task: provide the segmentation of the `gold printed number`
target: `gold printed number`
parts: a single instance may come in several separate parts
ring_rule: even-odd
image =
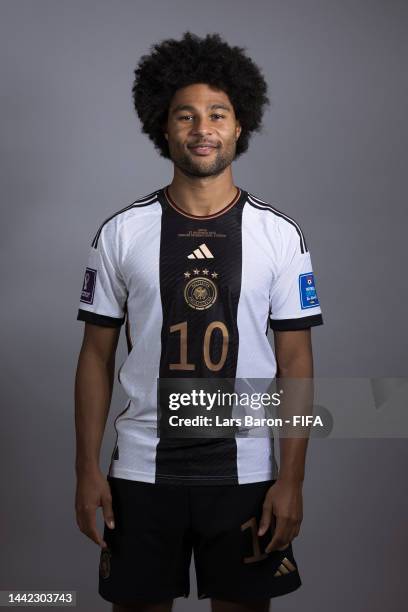
[[[174,363],[169,365],[169,370],[188,370],[190,371],[195,370],[195,365],[187,363],[187,323],[185,320],[184,322],[170,326],[170,332],[180,331],[180,363]]]
[[[249,557],[244,557],[244,563],[251,563],[259,561],[269,556],[265,553],[261,553],[259,539],[257,534],[258,528],[256,519],[257,518],[253,517],[249,520],[241,525],[241,531],[245,531],[247,529],[251,529],[252,541],[253,551],[253,555]]]
[[[208,325],[205,333],[204,340],[203,350],[204,356],[204,361],[208,369],[212,371],[219,371],[223,366],[225,362],[227,356],[228,346],[229,337],[227,328],[225,324],[219,321],[214,321]],[[212,362],[210,356],[210,344],[213,331],[217,328],[221,330],[223,339],[222,346],[222,351],[220,359],[217,363]]]
[[[226,360],[228,349],[229,337],[226,325],[220,321],[215,321],[209,324],[205,332],[203,344],[203,351],[204,361],[208,369],[212,371],[219,371],[223,366]],[[195,364],[188,363],[187,349],[188,345],[187,340],[187,321],[170,326],[170,332],[180,332],[180,362],[169,364],[169,370],[187,370],[191,371],[195,370]],[[218,362],[214,363],[210,357],[210,345],[212,337],[212,334],[215,329],[220,329],[222,333],[222,349],[221,356]]]

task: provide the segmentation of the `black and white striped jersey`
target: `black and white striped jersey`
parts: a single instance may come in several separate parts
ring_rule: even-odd
[[[294,219],[242,188],[238,188],[235,198],[219,212],[208,216],[197,216],[185,213],[172,199],[164,186],[114,213],[101,224],[92,241],[85,274],[77,319],[98,325],[119,326],[125,323],[128,354],[119,371],[119,380],[128,398],[127,406],[115,419],[116,439],[109,470],[111,476],[154,483],[165,482],[196,484],[240,484],[277,478],[277,470],[272,437],[238,437],[207,439],[191,439],[178,446],[157,437],[157,382],[159,378],[187,377],[252,378],[273,379],[276,374],[276,361],[267,335],[268,325],[274,330],[298,330],[321,324],[323,320],[314,280],[310,254],[302,229]]]

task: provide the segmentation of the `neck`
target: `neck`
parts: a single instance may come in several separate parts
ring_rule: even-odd
[[[231,171],[223,173],[214,177],[189,177],[175,171],[172,182],[168,185],[168,194],[177,206],[189,214],[203,216],[211,215],[221,210],[225,207],[236,197],[238,188],[234,184]]]

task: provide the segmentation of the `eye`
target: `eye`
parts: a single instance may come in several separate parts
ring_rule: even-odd
[[[220,118],[225,118],[225,115],[223,115],[218,113],[214,113],[210,116]]]
[[[185,116],[180,116],[179,115],[178,120],[182,120],[187,119],[191,117],[191,115],[183,115]]]

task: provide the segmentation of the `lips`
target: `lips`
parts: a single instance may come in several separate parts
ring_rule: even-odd
[[[190,145],[189,148],[193,150],[194,153],[201,155],[206,155],[212,152],[216,147],[218,146],[207,143],[200,143],[202,144],[194,145]]]

